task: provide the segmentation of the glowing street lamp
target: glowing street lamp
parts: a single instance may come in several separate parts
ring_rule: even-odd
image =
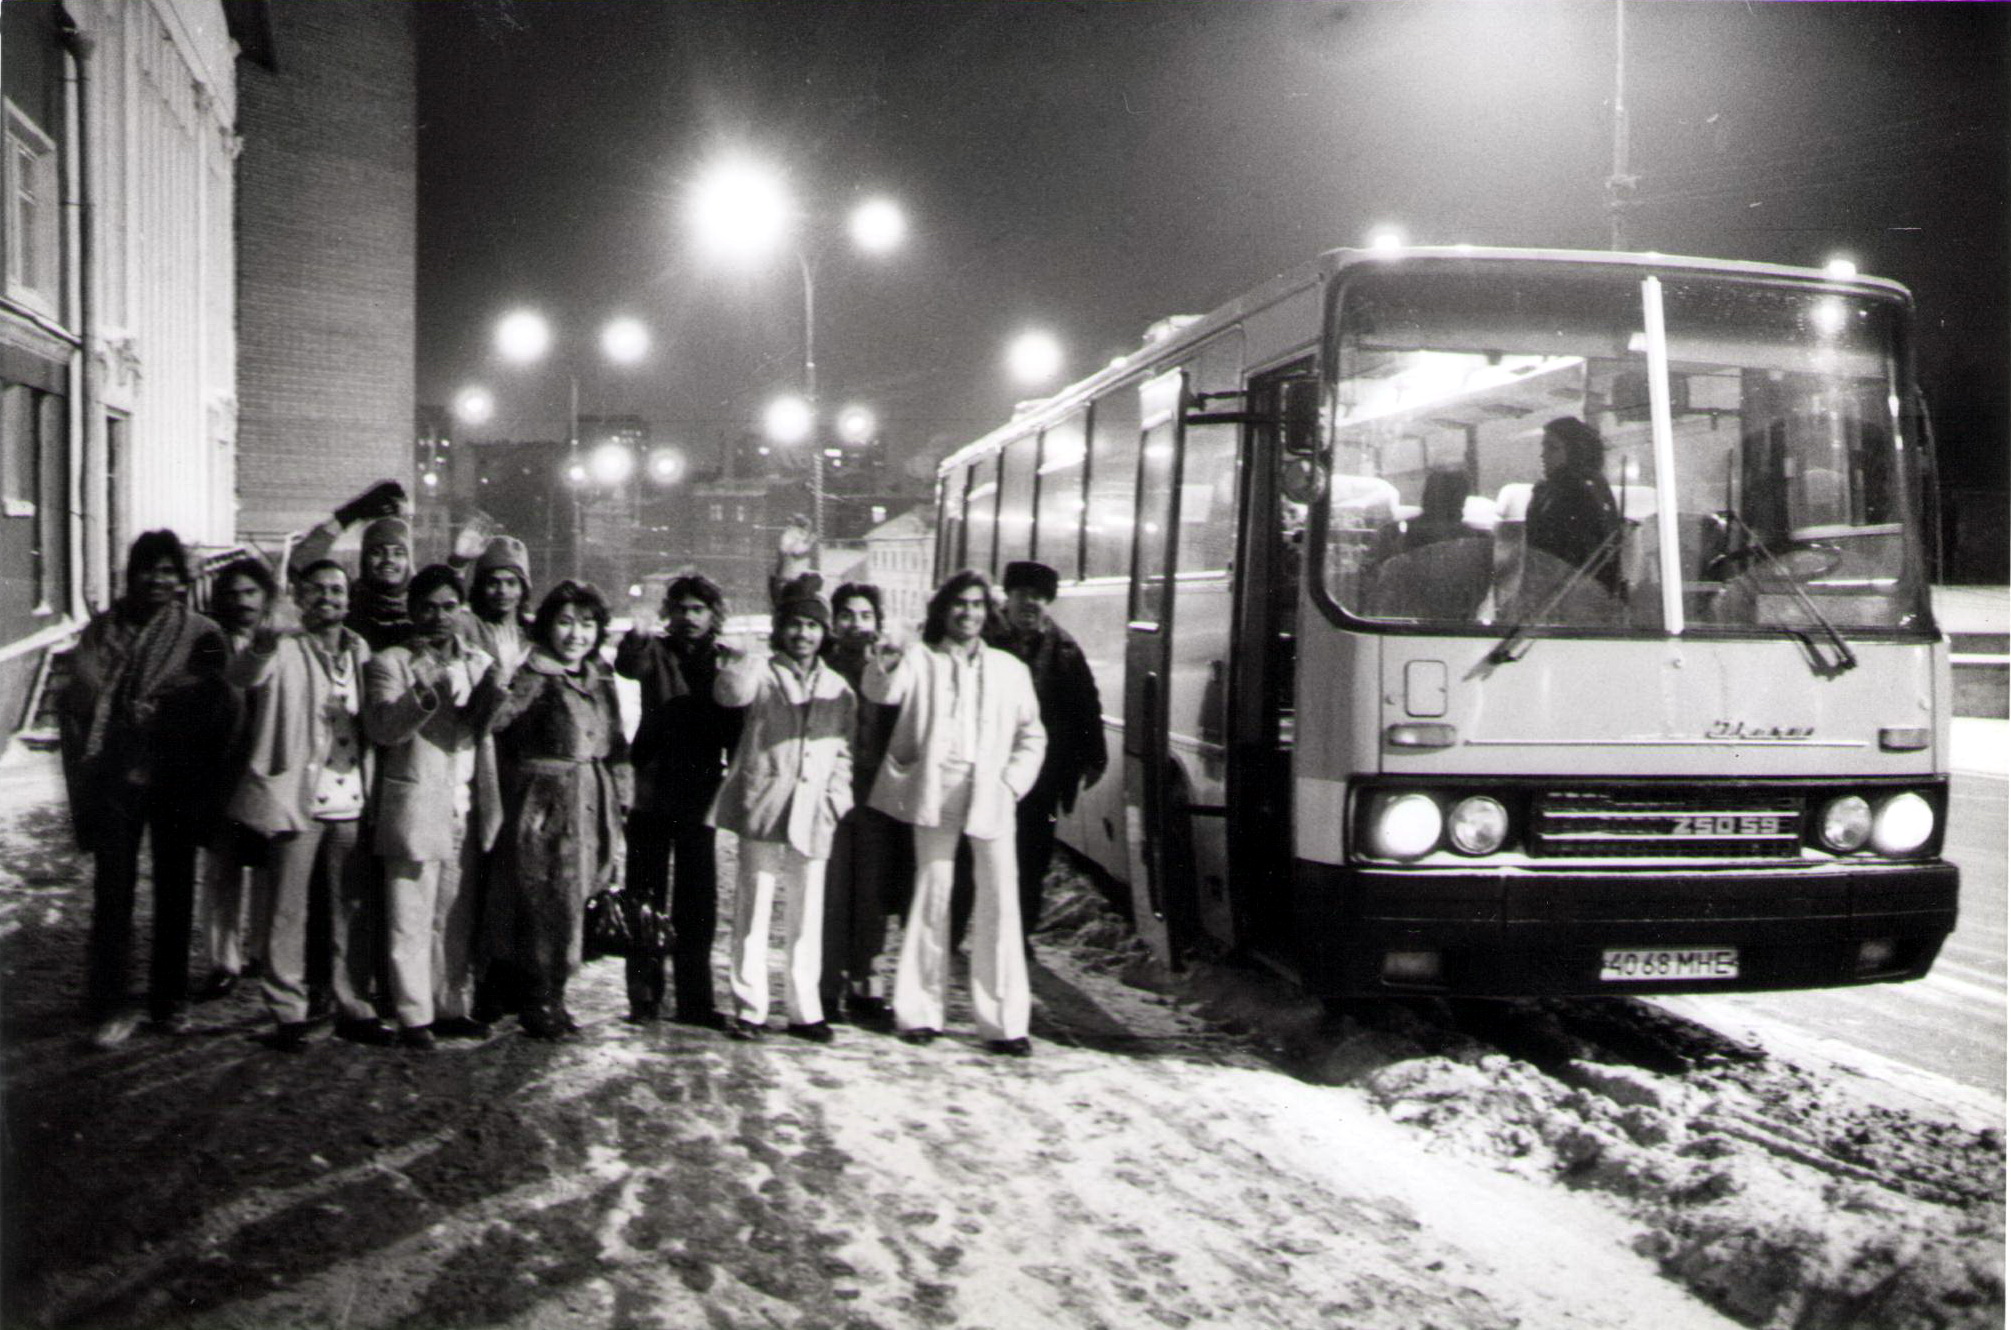
[[[666,486],[682,481],[687,469],[687,459],[680,449],[665,447],[652,450],[648,458],[647,473],[655,484]]]
[[[769,438],[780,445],[791,446],[801,444],[809,438],[814,428],[814,413],[810,402],[802,396],[788,395],[772,400],[764,412],[764,430]]]
[[[850,218],[850,231],[855,244],[868,253],[885,254],[899,247],[906,235],[906,217],[892,200],[881,197],[868,200],[855,209]]]
[[[485,424],[492,418],[494,411],[494,398],[488,390],[479,386],[469,386],[461,390],[454,399],[453,410],[455,417],[466,425],[477,427]]]
[[[730,157],[714,163],[698,178],[689,198],[689,219],[702,245],[716,255],[741,262],[757,262],[779,247],[790,231],[796,210],[780,172],[765,164],[746,157]]]
[[[837,418],[837,426],[840,438],[848,444],[859,446],[869,443],[875,435],[877,428],[877,421],[871,409],[859,404],[851,404],[842,409]]]
[[[650,337],[647,329],[638,319],[622,316],[611,320],[602,328],[600,341],[603,353],[610,362],[622,365],[635,365],[646,357],[650,348]]]
[[[771,418],[765,432],[780,445],[812,443],[812,539],[821,539],[823,531],[823,450],[815,445],[818,398],[815,353],[815,272],[812,253],[800,240],[790,243],[802,215],[779,170],[744,156],[719,160],[700,175],[689,198],[689,218],[701,244],[708,252],[744,262],[755,261],[788,245],[796,256],[803,283],[804,320],[802,421],[779,430]],[[875,196],[855,207],[847,222],[853,243],[867,253],[884,254],[898,248],[906,236],[907,220],[895,201]]]
[[[633,450],[625,444],[618,441],[608,441],[599,445],[592,453],[589,462],[592,475],[598,483],[611,487],[618,486],[627,481],[634,472],[636,459]]]
[[[515,364],[529,364],[541,360],[549,349],[551,341],[550,325],[541,314],[533,310],[518,310],[505,315],[498,323],[495,334],[496,349],[505,359]]]
[[[1012,341],[1007,350],[1007,367],[1013,378],[1022,385],[1037,385],[1050,381],[1059,373],[1064,362],[1064,353],[1060,343],[1052,334],[1042,330],[1030,330],[1021,334]]]

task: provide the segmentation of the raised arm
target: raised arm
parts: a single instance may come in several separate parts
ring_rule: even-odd
[[[364,729],[371,742],[381,745],[396,745],[409,741],[438,709],[441,699],[435,688],[418,677],[417,671],[407,664],[412,658],[401,653],[373,658],[364,665],[365,694],[362,715]]]

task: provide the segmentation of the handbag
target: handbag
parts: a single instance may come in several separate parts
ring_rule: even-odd
[[[608,956],[625,956],[629,954],[632,942],[629,919],[624,896],[620,886],[611,886],[592,895],[586,902],[582,946],[583,958],[592,959]]]

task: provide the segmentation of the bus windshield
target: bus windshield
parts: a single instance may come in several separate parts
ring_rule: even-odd
[[[1329,606],[1374,623],[1484,632],[1510,627],[1617,633],[1664,632],[1663,576],[1680,578],[1684,631],[1755,635],[1807,630],[1926,630],[1929,626],[1913,457],[1901,447],[1900,301],[1779,280],[1670,270],[1660,278],[1675,475],[1657,474],[1644,285],[1638,270],[1501,262],[1394,267],[1351,277],[1335,305],[1331,460],[1319,557],[1320,587]],[[1663,558],[1661,505],[1673,506],[1676,554]]]

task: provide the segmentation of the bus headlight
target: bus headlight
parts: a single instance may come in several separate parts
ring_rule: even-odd
[[[1902,855],[1914,852],[1927,842],[1934,830],[1935,815],[1931,804],[1918,793],[1907,791],[1895,795],[1885,801],[1878,810],[1873,823],[1870,841],[1876,850],[1885,855]]]
[[[1461,799],[1453,808],[1447,820],[1447,836],[1455,849],[1466,855],[1486,855],[1498,850],[1506,839],[1508,830],[1508,815],[1502,804],[1491,796],[1477,795]]]
[[[1820,839],[1824,847],[1836,853],[1850,853],[1862,848],[1871,835],[1873,820],[1871,810],[1866,800],[1855,794],[1832,799],[1823,809],[1820,827]]]
[[[1428,795],[1413,792],[1381,797],[1375,807],[1369,824],[1370,851],[1380,857],[1402,860],[1416,859],[1430,852],[1438,844],[1443,827],[1443,817],[1437,802]]]

